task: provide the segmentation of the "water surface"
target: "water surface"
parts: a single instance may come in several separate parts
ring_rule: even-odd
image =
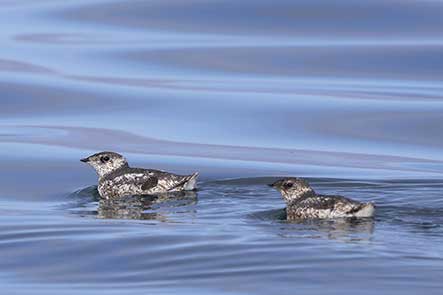
[[[333,294],[372,294],[376,292],[394,294],[441,293],[443,268],[442,138],[443,110],[443,70],[442,49],[443,3],[439,1],[227,1],[127,1],[121,0],[3,1],[0,7],[1,42],[0,65],[0,220],[0,282],[4,293],[19,294],[188,294],[317,294],[326,289]],[[162,169],[184,174],[200,170],[200,191],[173,199],[129,197],[112,203],[98,200],[94,171],[77,160],[102,149],[122,152],[134,166]],[[307,177],[318,192],[340,194],[378,204],[375,219],[292,222],[284,221],[284,204],[277,192],[264,185],[286,174]]]

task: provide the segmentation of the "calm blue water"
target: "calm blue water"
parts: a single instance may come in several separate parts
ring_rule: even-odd
[[[142,1],[90,0],[1,0],[0,5],[0,284],[4,294],[319,294],[326,290],[331,294],[440,294],[443,286],[443,133],[443,1],[376,1],[149,0]],[[133,198],[107,203],[97,199],[95,173],[77,159],[102,150],[113,150],[125,154],[133,166],[157,168],[182,173],[201,171],[200,191],[175,200]],[[376,202],[378,208],[375,220],[289,222],[282,221],[284,204],[277,192],[264,185],[284,174],[308,177],[318,192],[342,194],[356,199]]]

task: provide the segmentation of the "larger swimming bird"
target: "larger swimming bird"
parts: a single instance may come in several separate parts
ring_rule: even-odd
[[[375,210],[373,203],[363,203],[346,198],[342,196],[328,195],[319,195],[313,190],[307,181],[299,178],[286,178],[277,181],[269,186],[279,190],[287,204],[286,211],[288,220],[295,220],[313,218],[335,218],[358,217],[373,217]]]
[[[99,177],[98,190],[101,197],[105,199],[109,199],[132,195],[144,195],[173,192],[192,190],[196,189],[196,184],[198,173],[184,176],[157,170],[150,169],[134,168],[129,167],[127,160],[120,154],[113,152],[100,152],[80,160],[92,166],[96,171]]]

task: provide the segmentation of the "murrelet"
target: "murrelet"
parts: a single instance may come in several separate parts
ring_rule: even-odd
[[[311,187],[307,181],[299,178],[285,178],[268,185],[280,191],[280,192],[287,205],[286,210],[288,220],[293,220],[317,218],[335,218],[358,217],[372,217],[375,211],[375,207],[373,203],[363,203],[346,198],[342,196],[328,195],[321,195],[316,193]]]
[[[98,189],[100,196],[105,199],[117,198],[122,196],[135,195],[144,195],[192,190],[196,189],[196,181],[199,173],[184,176],[157,170],[150,169],[134,168],[129,167],[127,160],[120,154],[113,152],[100,152],[80,160],[92,166],[99,176]]]

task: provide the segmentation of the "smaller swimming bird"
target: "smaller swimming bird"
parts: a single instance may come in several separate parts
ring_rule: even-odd
[[[120,154],[113,152],[100,152],[80,160],[88,164],[94,168],[99,176],[98,189],[100,196],[105,199],[109,199],[132,195],[145,195],[174,192],[192,190],[196,189],[196,184],[198,173],[184,176],[157,170],[150,169],[134,168],[129,167],[127,160]]]
[[[328,195],[319,195],[312,189],[308,182],[300,178],[286,178],[276,181],[275,183],[268,185],[280,191],[280,192],[287,205],[286,210],[288,220],[294,220],[316,218],[333,218],[356,217],[372,217],[374,214],[375,208],[373,203],[363,203],[346,198],[342,196]]]

